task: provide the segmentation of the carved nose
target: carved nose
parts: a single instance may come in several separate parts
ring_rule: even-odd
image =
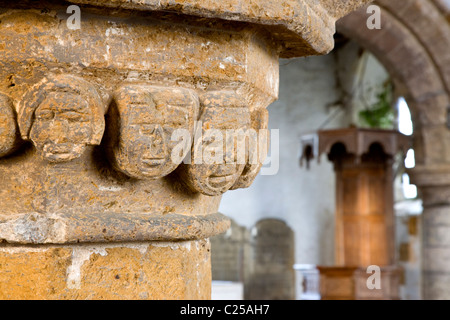
[[[235,165],[237,164],[219,164],[221,165],[217,165],[216,170],[214,170],[214,176],[229,176],[233,175],[236,171],[237,166]]]
[[[162,136],[163,132],[162,127],[159,125],[154,125],[152,129],[152,135],[156,138],[160,136]]]
[[[151,138],[151,142],[146,153],[146,157],[153,158],[164,158],[165,156],[165,141],[164,132],[161,126],[159,125],[155,125],[155,126],[151,128],[150,132]]]
[[[53,119],[52,123],[51,124],[48,129],[50,131],[48,136],[49,140],[53,142],[54,143],[66,143],[68,140],[68,133],[69,135],[68,129],[69,131],[67,120]]]
[[[245,145],[239,145],[236,140],[234,136],[231,137],[226,139],[224,144],[223,149],[224,160],[226,164],[234,164],[237,162],[238,158],[238,153],[245,152],[245,148],[244,149],[243,151],[242,147],[244,146],[245,147]]]

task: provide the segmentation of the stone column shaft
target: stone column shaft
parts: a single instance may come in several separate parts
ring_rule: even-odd
[[[422,297],[426,300],[445,300],[450,299],[450,240],[449,236],[450,228],[450,186],[447,181],[450,181],[450,168],[442,165],[429,166],[426,169],[418,164],[410,173],[412,183],[417,185],[419,190],[419,195],[423,202],[422,225]]]

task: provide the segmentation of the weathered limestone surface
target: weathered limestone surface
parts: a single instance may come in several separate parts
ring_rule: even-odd
[[[114,300],[121,299],[131,300],[140,299],[209,299],[211,280],[209,242],[204,240],[199,241],[171,242],[138,242],[131,244],[89,244],[54,246],[1,246],[0,251],[0,299],[67,299],[71,300],[76,299]],[[193,260],[196,263],[186,263]]]
[[[335,21],[351,11],[373,0],[348,0],[342,1],[324,0],[320,1],[310,0],[254,0],[250,1],[234,0],[217,1],[213,0],[202,1],[188,0],[163,1],[157,0],[120,0],[116,1],[102,0],[71,0],[71,2],[98,5],[103,5],[118,8],[145,10],[160,10],[172,12],[180,12],[184,14],[257,24],[264,26],[272,35],[281,49],[280,54],[282,58],[289,58],[302,56],[328,53],[334,46],[333,36],[335,32]]]
[[[210,259],[207,238],[225,231],[230,225],[229,219],[217,212],[221,196],[227,190],[250,186],[265,159],[250,163],[250,155],[254,150],[247,136],[241,137],[234,132],[224,140],[231,141],[231,148],[223,146],[217,149],[208,133],[211,129],[222,136],[230,130],[266,130],[268,118],[266,108],[278,95],[278,58],[327,53],[331,49],[335,19],[369,0],[343,1],[337,5],[331,1],[201,1],[70,1],[81,6],[80,29],[68,28],[67,1],[12,1],[0,1],[0,204],[0,278],[9,288],[2,291],[4,298],[82,299],[133,298],[138,299],[181,298],[208,298],[210,293]],[[243,162],[237,163],[236,156],[239,138],[246,144]],[[197,162],[198,157],[208,159],[208,155],[217,162]],[[154,241],[174,242],[165,246]]]

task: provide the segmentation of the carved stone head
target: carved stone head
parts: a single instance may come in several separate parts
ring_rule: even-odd
[[[61,162],[73,160],[81,156],[88,145],[100,145],[105,126],[104,116],[106,107],[98,93],[90,83],[78,77],[70,75],[57,75],[45,79],[26,93],[22,101],[20,101],[18,119],[20,131],[23,139],[32,141],[38,152],[45,159],[51,162]]]
[[[157,179],[169,174],[177,168],[184,158],[176,154],[175,146],[189,151],[190,146],[190,139],[194,131],[194,126],[199,110],[199,104],[197,96],[191,90],[179,88],[169,88],[153,86],[142,84],[127,84],[118,89],[115,95],[115,104],[111,108],[108,116],[111,122],[108,129],[109,153],[114,167],[127,175],[139,179]],[[180,133],[188,138],[181,142],[173,138],[175,133]]]
[[[222,91],[207,93],[202,100],[202,113],[200,118],[201,128],[201,139],[195,139],[191,154],[191,164],[186,165],[182,173],[184,181],[192,191],[199,192],[206,195],[213,196],[220,195],[229,190],[235,183],[241,174],[245,166],[245,159],[239,161],[239,154],[245,147],[245,131],[250,127],[250,113],[247,107],[236,97],[234,92]]]
[[[242,188],[247,188],[251,186],[259,172],[263,164],[268,152],[270,137],[268,130],[268,122],[269,118],[267,109],[257,109],[252,112],[251,117],[251,128],[246,136],[247,140],[247,145],[246,153],[247,163],[240,177],[232,187],[231,190]]]
[[[0,94],[0,157],[7,155],[14,151],[19,143],[18,136],[18,130],[16,122],[16,117],[14,109],[11,101],[6,95]]]

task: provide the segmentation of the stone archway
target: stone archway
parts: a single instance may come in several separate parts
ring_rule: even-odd
[[[376,56],[405,91],[405,98],[410,106],[414,125],[414,147],[416,155],[416,166],[411,173],[413,181],[419,188],[424,205],[423,226],[423,299],[450,299],[450,238],[446,235],[450,233],[450,131],[449,126],[450,92],[450,36],[449,9],[440,0],[409,0],[401,1],[379,0],[374,3],[381,7],[382,25],[380,30],[371,30],[366,27],[368,15],[364,8],[357,11],[340,20],[337,25],[339,32],[356,41]]]

